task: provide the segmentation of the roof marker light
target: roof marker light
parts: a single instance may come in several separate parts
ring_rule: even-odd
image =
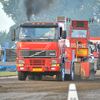
[[[53,23],[53,25],[56,25],[56,23]]]
[[[91,22],[91,18],[90,17],[89,22]]]
[[[42,23],[42,25],[45,25],[45,23]]]
[[[37,25],[40,25],[40,23],[37,23]]]
[[[35,23],[31,23],[34,25],[35,25]]]
[[[70,23],[71,19],[72,18],[66,18],[67,23],[69,21]]]
[[[23,25],[24,25],[24,23],[20,23]]]
[[[66,21],[68,21],[68,18],[66,18]]]
[[[71,20],[71,18],[69,18],[69,23]]]
[[[94,20],[92,17],[92,24]]]

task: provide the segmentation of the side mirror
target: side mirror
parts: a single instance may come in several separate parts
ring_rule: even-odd
[[[60,27],[60,38],[62,35],[62,27]]]
[[[65,39],[66,39],[66,33],[65,29],[62,33],[62,38]]]
[[[12,32],[11,37],[12,41],[15,41],[15,36],[16,38],[15,33],[15,29],[13,29]]]

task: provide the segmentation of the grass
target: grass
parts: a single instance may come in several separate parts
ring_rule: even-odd
[[[0,77],[3,76],[16,76],[18,72],[0,72]]]

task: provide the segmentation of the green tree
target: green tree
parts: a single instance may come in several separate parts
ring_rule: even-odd
[[[100,23],[99,19],[100,21],[100,0],[53,0],[55,1],[49,9],[42,10],[38,15],[34,16],[31,17],[31,21],[56,21],[57,16],[66,16],[67,18],[71,18],[73,20],[88,20],[90,18],[94,18],[94,23],[100,24],[98,23]],[[11,17],[14,22],[16,22],[14,23],[16,24],[11,27],[9,32],[5,36],[7,42],[9,42],[10,46],[14,43],[11,40],[11,31],[12,29],[17,27],[21,22],[26,22],[27,20],[27,18],[24,6],[23,5],[23,1],[25,0],[0,0],[1,4],[2,2],[4,12],[10,17]],[[91,36],[96,36],[100,36],[100,32],[99,34],[100,29],[99,26],[92,26],[94,25],[90,26],[90,32]],[[69,27],[69,23],[67,26]],[[1,31],[0,33],[2,33]],[[95,34],[96,32],[96,35]]]
[[[1,31],[0,34],[0,44],[3,48],[4,47],[4,43],[6,43],[6,38],[7,32],[5,31]]]
[[[62,16],[71,17],[73,19],[79,19],[77,20],[81,19],[79,20],[83,19],[83,20],[85,19],[86,20],[90,18],[94,18],[94,16],[97,17],[97,15],[99,20],[100,18],[99,12],[100,4],[99,6],[100,1],[98,0],[91,0],[93,1],[89,0],[55,0],[54,4],[50,7],[52,8],[39,12],[41,13],[36,16],[31,18],[33,19],[31,20],[37,20],[37,21],[39,20],[50,21],[48,20],[52,21],[56,20],[56,17],[59,16],[64,15]],[[25,10],[23,6],[23,0],[0,0],[1,4],[2,2],[3,8],[6,14],[12,18],[15,23],[19,23],[23,21],[26,21],[27,19],[25,14]]]
[[[27,18],[25,17],[23,17],[22,7],[21,6],[21,1],[23,0],[1,0],[1,4],[2,2],[4,12],[10,17],[11,17],[14,22],[17,23],[21,22],[22,20],[23,18],[23,20]]]

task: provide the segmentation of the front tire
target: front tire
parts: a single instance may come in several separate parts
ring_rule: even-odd
[[[65,75],[65,80],[73,81],[74,79],[74,68],[73,68],[70,73],[70,74]]]
[[[58,72],[56,75],[57,82],[58,81],[64,81],[65,77],[65,69],[64,64],[63,62],[61,72]]]
[[[22,81],[26,80],[26,75],[27,77],[26,72],[20,72],[19,70],[18,75],[18,79],[20,80],[24,80]]]

